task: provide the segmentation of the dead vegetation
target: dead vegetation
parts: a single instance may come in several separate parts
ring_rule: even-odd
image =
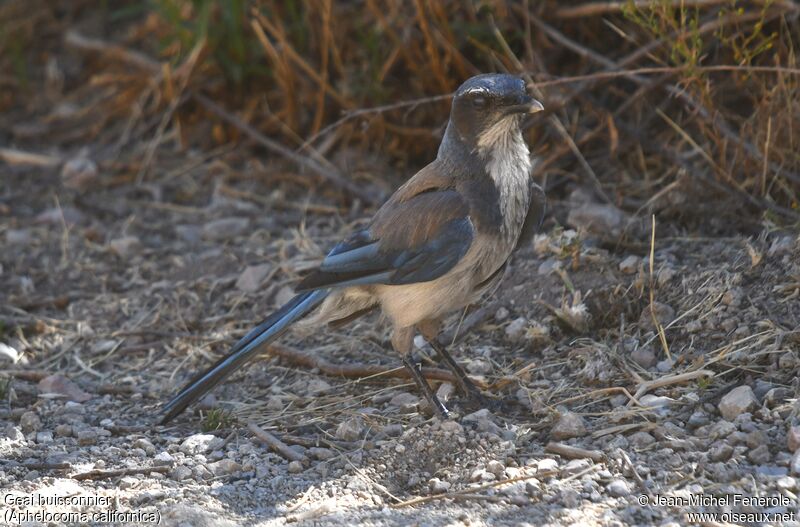
[[[448,109],[447,95],[469,74],[497,70],[524,73],[543,95],[549,115],[532,124],[530,137],[543,159],[536,172],[552,194],[581,181],[625,211],[664,211],[683,217],[692,204],[722,201],[752,213],[767,212],[779,222],[796,221],[800,175],[796,127],[798,109],[797,6],[793,2],[671,1],[600,3],[555,8],[549,3],[390,2],[337,5],[328,0],[303,3],[155,0],[148,4],[130,3],[99,11],[91,2],[7,2],[3,7],[2,71],[7,137],[28,154],[42,155],[43,140],[62,146],[56,155],[69,156],[69,147],[92,142],[92,157],[112,169],[113,178],[102,178],[103,185],[160,180],[152,165],[176,152],[198,147],[208,151],[236,144],[244,134],[272,151],[289,158],[352,195],[373,203],[381,200],[362,191],[359,175],[385,193],[397,180],[387,181],[386,172],[354,174],[342,152],[377,152],[392,166],[418,165],[434,153]],[[14,122],[15,111],[35,107],[35,121]]]
[[[270,514],[301,522],[341,510],[326,497],[347,495],[345,509],[402,511],[445,503],[444,517],[478,503],[528,505],[564,524],[628,510],[602,490],[618,477],[644,492],[668,493],[696,485],[715,488],[763,466],[793,467],[785,446],[796,422],[799,306],[800,124],[799,8],[789,1],[483,2],[183,1],[119,2],[12,0],[0,5],[0,235],[0,355],[18,362],[1,376],[2,417],[28,434],[8,452],[0,476],[3,487],[58,474],[78,480],[138,478],[174,497],[226,509],[236,521],[261,516],[235,484],[295,476],[285,489],[269,488]],[[448,111],[449,94],[466,76],[485,71],[519,72],[540,93],[548,112],[529,123],[528,138],[538,157],[535,176],[547,189],[551,209],[542,235],[520,253],[500,291],[482,306],[451,319],[449,335],[471,375],[505,404],[497,418],[473,414],[461,424],[427,424],[427,413],[387,350],[386,330],[375,317],[323,334],[290,336],[174,428],[151,430],[152,414],[164,398],[287,297],[294,282],[405,178],[434,155]],[[761,404],[730,438],[733,454],[716,454],[719,399],[741,385],[751,386]],[[177,436],[188,430],[210,432],[221,441],[199,462]],[[601,513],[568,503],[587,478],[600,481]],[[741,450],[747,425],[769,438],[766,459]],[[426,357],[426,372],[445,398],[453,396],[449,375]],[[71,454],[62,460],[45,449],[50,429]],[[547,454],[594,464],[556,467],[538,463]],[[206,499],[204,486],[222,480],[237,491]],[[64,399],[84,398],[90,415],[75,419]],[[479,512],[486,521],[516,518],[506,509],[496,517],[489,506]],[[107,448],[141,449],[145,458],[126,457]],[[627,522],[655,523],[652,517],[622,517]],[[152,499],[129,495],[130,505]]]

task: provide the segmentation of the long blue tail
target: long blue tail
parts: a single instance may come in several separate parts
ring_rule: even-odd
[[[161,424],[165,424],[181,413],[191,404],[196,401],[243,365],[265,346],[284,333],[292,324],[306,315],[321,303],[329,294],[329,289],[320,289],[299,294],[257,326],[236,343],[229,353],[204,372],[197,376],[190,382],[171,400],[163,407]]]

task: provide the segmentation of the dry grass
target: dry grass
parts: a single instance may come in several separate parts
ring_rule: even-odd
[[[485,70],[522,73],[544,99],[549,112],[528,130],[541,160],[536,169],[553,201],[580,186],[636,216],[655,215],[689,226],[717,217],[721,225],[738,225],[760,213],[769,227],[798,220],[800,81],[796,52],[799,9],[787,2],[750,3],[746,8],[726,1],[580,4],[570,9],[530,2],[492,2],[478,9],[458,2],[366,2],[356,5],[317,0],[305,3],[157,0],[144,9],[133,3],[98,11],[92,2],[7,2],[0,8],[1,122],[14,148],[2,150],[6,163],[57,165],[86,144],[102,169],[101,187],[164,185],[201,165],[230,179],[216,187],[216,194],[278,210],[341,217],[360,203],[373,207],[394,184],[392,167],[423,164],[434,153],[448,110],[448,95],[465,77]],[[601,401],[620,393],[601,386],[625,384],[631,404],[625,415],[647,414],[637,399],[664,380],[629,364],[612,340],[625,337],[624,315],[613,331],[569,346],[570,360],[582,366],[552,385],[537,386],[534,370],[560,371],[568,366],[564,359],[498,365],[505,375],[487,381],[496,388],[522,389],[536,416],[554,416],[556,407],[569,402],[588,413]],[[655,286],[654,252],[665,233],[655,237],[655,220],[638,242],[649,257],[649,272],[614,300],[639,295],[626,309],[633,310],[647,295],[656,332],[645,346],[657,341],[667,357],[673,355],[673,331],[690,320],[701,322],[716,310],[721,294],[715,291],[670,299],[678,309],[677,319],[661,325],[653,304],[664,299]],[[695,364],[681,363],[672,382],[701,383],[711,365],[717,375],[743,371],[770,360],[757,354],[744,362],[739,356],[756,344],[767,356],[784,350],[775,340],[786,331],[772,327],[748,340],[736,341]],[[262,403],[240,402],[235,417],[266,425],[290,417],[303,426],[361,406],[378,392],[352,396],[353,381],[334,394],[264,420]],[[571,262],[557,273],[566,288],[559,308],[543,303],[571,332],[586,333],[590,323],[585,307],[598,293],[572,283],[581,266],[580,243],[553,248],[557,257]],[[305,221],[292,241],[273,240],[270,246],[285,286],[322,253],[304,232]],[[306,170],[304,175],[254,163],[234,168],[236,146],[252,142]],[[263,178],[267,173],[273,182],[289,182],[301,191],[295,197],[249,195],[226,183],[238,177]],[[188,189],[175,191],[169,202],[147,199],[135,203],[166,214],[200,215]],[[379,160],[362,171],[342,155],[363,159],[379,152]],[[171,323],[179,341],[193,332],[181,319]],[[63,224],[62,264],[69,263],[69,229]],[[87,373],[121,350],[115,349],[102,358],[79,366]],[[80,327],[58,330],[67,343],[80,337]],[[208,415],[208,428],[222,426],[232,416]],[[206,354],[221,341],[217,334],[196,351]],[[173,152],[204,151],[189,163]],[[204,321],[210,329],[231,318],[215,316]],[[356,375],[383,373],[383,369],[356,368]],[[19,115],[35,116],[34,121],[16,122]],[[756,267],[758,251],[746,246]],[[324,195],[309,203],[308,191]],[[41,22],[36,34],[29,19]],[[161,300],[181,304],[183,298]]]
[[[433,156],[448,110],[447,95],[466,77],[485,70],[524,73],[543,93],[548,116],[533,123],[529,135],[542,159],[537,171],[553,196],[576,184],[593,187],[596,194],[632,211],[691,217],[686,204],[720,202],[706,213],[766,212],[768,221],[783,223],[799,219],[800,153],[797,125],[800,120],[800,72],[797,56],[800,10],[793,2],[677,1],[583,3],[557,9],[549,2],[489,2],[481,4],[399,0],[341,4],[326,0],[302,2],[186,0],[156,0],[144,5],[132,2],[99,8],[94,2],[6,2],[0,9],[0,104],[11,141],[37,151],[35,124],[14,125],[15,109],[39,104],[50,142],[97,142],[117,175],[109,184],[130,180],[148,181],[153,159],[190,146],[211,149],[240,141],[243,131],[197,101],[204,95],[238,116],[241,122],[328,172],[348,171],[347,163],[328,159],[333,151],[376,151],[396,165],[418,165]],[[352,196],[361,185],[350,173],[334,185]],[[369,183],[384,191],[397,183],[372,173]],[[60,56],[64,42],[78,55]],[[75,59],[90,67],[75,69]],[[82,18],[81,28],[70,22]]]

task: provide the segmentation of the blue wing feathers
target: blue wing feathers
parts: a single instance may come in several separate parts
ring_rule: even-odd
[[[474,232],[472,224],[468,217],[449,220],[441,226],[436,236],[415,246],[398,248],[394,247],[387,248],[378,240],[365,238],[361,233],[336,247],[323,262],[318,271],[305,278],[297,287],[298,291],[310,290],[321,287],[339,287],[376,284],[401,285],[434,280],[453,268],[468,250],[473,240]]]

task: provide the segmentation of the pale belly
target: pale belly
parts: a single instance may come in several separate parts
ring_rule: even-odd
[[[383,312],[393,323],[396,327],[406,327],[415,325],[422,321],[441,317],[462,308],[475,301],[483,294],[485,288],[479,286],[505,263],[513,248],[513,243],[499,243],[489,244],[484,239],[483,243],[477,243],[475,249],[468,252],[456,268],[439,278],[428,282],[393,286],[387,285],[373,286],[372,292],[377,298]]]

